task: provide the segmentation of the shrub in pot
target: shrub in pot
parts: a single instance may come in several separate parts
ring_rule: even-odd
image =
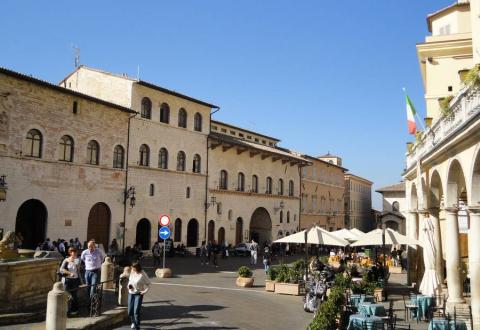
[[[236,281],[236,285],[240,287],[252,287],[254,282],[253,275],[253,274],[250,268],[246,266],[242,266],[238,269],[238,273],[239,277],[237,277]]]

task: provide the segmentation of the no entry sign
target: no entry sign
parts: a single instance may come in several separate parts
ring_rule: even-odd
[[[166,227],[164,226],[169,226],[170,222],[170,217],[167,215],[160,215],[159,219],[159,223],[160,225]]]

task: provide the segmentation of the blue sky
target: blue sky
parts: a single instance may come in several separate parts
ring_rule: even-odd
[[[361,1],[287,1],[283,0],[245,1],[210,0],[198,1],[28,1],[9,0],[1,2],[0,29],[3,33],[0,49],[0,65],[53,82],[58,82],[74,68],[72,44],[81,48],[81,64],[136,76],[138,64],[142,79],[221,106],[214,118],[282,139],[281,145],[316,156],[329,152],[342,157],[346,168],[374,182],[376,188],[399,181],[404,167],[405,143],[412,138],[407,134],[405,104],[402,87],[406,87],[422,119],[424,112],[423,89],[416,56],[415,43],[422,42],[427,34],[426,15],[450,4],[454,0],[390,1],[367,0]],[[381,208],[379,197],[374,193],[374,207]]]

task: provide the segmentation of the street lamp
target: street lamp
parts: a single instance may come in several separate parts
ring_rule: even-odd
[[[217,204],[215,195],[210,197],[210,202],[205,202],[205,209],[208,209],[211,205],[212,207],[215,206]]]
[[[130,187],[124,191],[124,202],[123,200],[124,206],[124,215],[123,220],[124,218],[123,227],[122,250],[123,255],[125,254],[125,250],[126,230],[126,218],[127,200],[130,199],[130,207],[134,207],[136,203],[136,199],[135,194],[136,194],[134,185]]]
[[[130,205],[132,208],[134,207],[136,203],[136,199],[135,194],[136,194],[134,185],[133,187],[132,185],[128,190],[125,191],[124,196],[124,204],[126,204],[128,199],[130,199]]]
[[[6,199],[7,188],[6,175],[2,175],[1,177],[0,175],[0,202],[3,201],[7,200]]]

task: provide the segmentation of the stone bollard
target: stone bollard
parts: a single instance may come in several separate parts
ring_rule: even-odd
[[[57,282],[53,284],[53,288],[48,294],[47,302],[46,321],[46,330],[62,330],[66,329],[67,317],[67,305],[68,293],[65,293],[64,286],[61,282]]]
[[[114,275],[114,266],[112,262],[111,261],[110,257],[106,257],[104,262],[101,267],[101,282],[110,281],[112,281],[104,284],[103,285],[103,289],[113,289],[114,287],[114,281],[113,283]]]
[[[156,268],[155,274],[157,278],[168,278],[172,277],[172,272],[170,268],[158,268],[157,270]]]
[[[121,306],[127,306],[128,304],[128,287],[129,277],[131,269],[130,267],[125,267],[123,272],[120,276],[119,282],[118,301],[118,305]]]

